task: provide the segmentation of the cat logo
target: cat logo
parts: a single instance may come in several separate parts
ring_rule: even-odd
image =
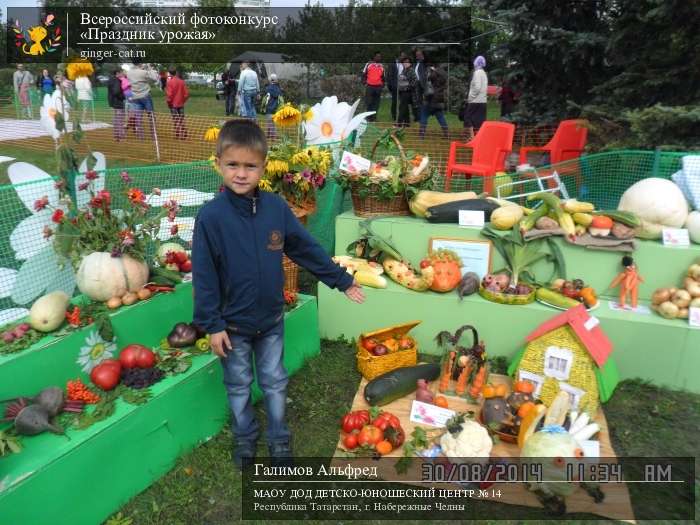
[[[54,52],[61,46],[62,35],[60,26],[54,24],[55,15],[49,14],[44,21],[42,25],[38,25],[25,30],[23,30],[18,19],[11,28],[14,33],[16,46],[24,55],[37,56]]]
[[[277,230],[270,231],[269,242],[267,248],[270,250],[282,250],[284,246],[283,239],[281,232]]]

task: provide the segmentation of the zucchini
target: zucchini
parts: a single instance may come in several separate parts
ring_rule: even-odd
[[[431,207],[426,210],[425,216],[428,221],[432,223],[459,223],[459,210],[480,211],[484,211],[485,218],[485,222],[489,222],[491,217],[492,212],[500,207],[497,203],[484,199],[470,199],[451,202]]]
[[[158,284],[170,285],[174,285],[178,284],[182,282],[182,277],[180,273],[160,267],[154,266],[150,266],[149,278],[151,282]]]
[[[409,208],[413,214],[419,217],[425,217],[425,213],[428,208],[450,202],[477,198],[477,194],[471,191],[455,193],[423,190],[418,192],[415,196],[409,203]]]
[[[536,298],[549,304],[555,306],[567,309],[579,306],[581,303],[575,299],[566,296],[558,292],[542,287],[536,291]]]
[[[438,378],[440,373],[440,368],[438,364],[422,364],[417,366],[397,368],[373,379],[365,386],[364,393],[364,397],[368,404],[375,406],[382,406],[413,392],[417,389],[417,380],[422,379],[428,381],[432,381]]]

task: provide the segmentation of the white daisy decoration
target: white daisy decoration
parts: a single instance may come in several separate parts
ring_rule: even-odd
[[[322,103],[318,103],[311,108],[312,118],[303,124],[307,144],[316,145],[338,142],[346,138],[369,116],[376,112],[364,112],[354,116],[354,114],[359,104],[359,99],[351,106],[345,102],[339,102],[336,96],[323,98]]]
[[[193,189],[185,188],[170,188],[160,190],[160,195],[154,194],[149,194],[146,199],[149,205],[156,207],[161,207],[167,202],[174,200],[181,206],[200,206],[214,198],[217,194],[202,192]]]
[[[62,115],[64,122],[68,123],[69,117],[69,103],[62,95],[62,91],[57,88],[52,95],[46,94],[44,97],[42,106],[40,109],[40,122],[43,128],[56,140],[60,137],[61,132],[57,129],[56,120],[58,113]]]
[[[105,360],[113,357],[116,346],[114,342],[107,342],[98,334],[96,330],[92,330],[85,340],[85,345],[81,347],[80,353],[77,362],[82,368],[84,372],[89,374],[93,368]]]

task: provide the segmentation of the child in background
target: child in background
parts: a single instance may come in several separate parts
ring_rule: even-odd
[[[258,190],[258,184],[265,170],[267,143],[265,135],[254,120],[231,120],[222,127],[217,141],[216,160],[226,188],[201,208],[195,222],[192,251],[194,298],[194,323],[209,333],[212,350],[221,360],[232,417],[232,430],[236,440],[233,459],[240,469],[254,462],[260,430],[251,401],[251,386],[253,382],[253,355],[259,385],[263,392],[267,419],[267,441],[273,466],[292,465],[291,435],[286,420],[288,374],[283,364],[284,309],[282,255],[286,254],[296,263],[308,270],[326,285],[344,292],[351,301],[362,303],[365,295],[349,274],[334,262],[294,215],[286,202],[276,194]]]

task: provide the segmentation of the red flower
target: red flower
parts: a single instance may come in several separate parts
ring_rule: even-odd
[[[89,185],[89,182],[83,182],[78,186],[78,190],[81,191],[83,191],[87,189]]]
[[[56,209],[52,215],[51,220],[55,223],[60,223],[63,219],[64,215],[64,211],[61,209]]]
[[[80,318],[80,308],[76,305],[71,312],[67,311],[65,315],[68,322],[71,326],[80,326],[81,323]]]
[[[89,181],[97,179],[99,177],[98,173],[94,170],[90,170],[85,173],[85,178]]]
[[[176,224],[172,226],[170,230],[171,235],[173,236],[177,235],[178,231],[178,225]]]
[[[43,196],[42,198],[37,200],[34,204],[34,208],[36,211],[40,211],[44,209],[48,205],[49,201],[47,196]]]
[[[61,190],[59,189],[63,189],[65,186],[65,182],[62,180],[60,180],[55,183],[55,188]]]
[[[132,188],[128,190],[127,195],[130,201],[135,204],[139,204],[143,203],[145,199],[145,195],[140,189],[136,188]]]
[[[90,202],[89,201],[89,206],[93,208],[108,208],[110,204],[111,200],[111,196],[109,192],[105,190],[101,190],[103,191],[98,192],[96,196],[92,198]]]
[[[97,196],[101,198],[105,203],[108,207],[109,206],[111,201],[111,196],[108,190],[103,190],[99,192],[98,192]]]

